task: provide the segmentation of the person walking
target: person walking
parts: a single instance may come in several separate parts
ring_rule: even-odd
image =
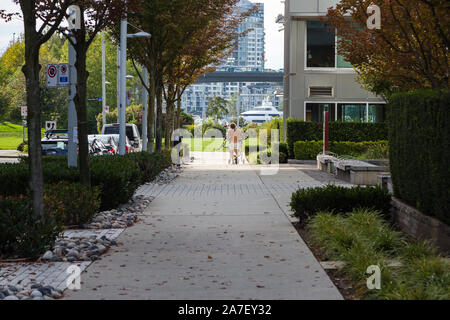
[[[237,128],[235,123],[231,123],[230,128],[227,132],[227,139],[229,143],[229,147],[230,157],[229,163],[234,162],[236,165],[238,160],[239,155],[240,143],[243,137],[242,131],[241,130]]]

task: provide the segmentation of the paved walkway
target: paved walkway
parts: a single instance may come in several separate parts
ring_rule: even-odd
[[[259,176],[259,166],[227,166],[220,154],[194,154],[196,161],[187,167],[182,175],[171,184],[143,186],[138,193],[156,197],[136,225],[125,230],[118,239],[119,247],[113,248],[102,259],[92,264],[82,276],[82,290],[67,292],[68,299],[249,299],[343,299],[340,294],[289,221],[288,203],[291,193],[300,187],[318,186],[322,184],[298,169],[290,166],[283,166],[277,176]]]
[[[20,160],[18,160],[19,156],[24,155],[24,154],[16,150],[0,150],[0,163],[16,163]]]

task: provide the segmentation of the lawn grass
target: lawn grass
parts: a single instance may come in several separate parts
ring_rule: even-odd
[[[19,145],[23,142],[22,127],[21,125],[12,124],[7,122],[0,122],[0,150],[16,150]]]
[[[225,147],[221,148],[224,141],[223,139],[191,138],[193,139],[184,139],[182,143],[190,145],[190,150],[193,151],[216,152],[228,152],[228,143],[225,144]],[[256,139],[246,139],[245,142],[245,146],[254,145],[258,144]]]
[[[439,255],[432,245],[424,241],[414,242],[408,241],[401,233],[394,231],[390,225],[375,211],[360,209],[346,215],[337,215],[326,212],[319,213],[310,220],[307,228],[310,233],[313,246],[321,250],[325,258],[334,261],[344,261],[345,267],[339,272],[351,280],[358,296],[366,299],[401,300],[450,300],[450,262]],[[381,290],[368,290],[366,284],[368,276],[367,268],[372,265],[378,265],[381,270]],[[401,267],[389,267],[391,261],[397,261],[401,263]]]

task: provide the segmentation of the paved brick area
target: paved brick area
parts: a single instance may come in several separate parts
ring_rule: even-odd
[[[119,246],[109,251],[102,261],[96,261],[82,274],[83,284],[81,291],[66,292],[68,299],[233,299],[343,299],[340,294],[290,222],[288,205],[291,193],[299,188],[313,187],[323,184],[297,168],[282,166],[279,173],[273,176],[261,176],[260,167],[247,165],[233,166],[226,165],[224,154],[193,154],[194,162],[188,165],[183,174],[170,185],[147,185],[140,188],[138,194],[156,197],[148,208],[140,217],[140,222],[125,230],[118,238]]]

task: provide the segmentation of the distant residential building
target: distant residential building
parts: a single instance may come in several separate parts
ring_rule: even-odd
[[[189,113],[205,116],[209,100],[214,97],[219,96],[230,101],[234,96],[238,96],[235,103],[240,104],[240,112],[246,111],[260,105],[267,96],[270,96],[275,106],[279,106],[282,100],[274,95],[275,90],[281,89],[272,84],[264,83],[250,83],[227,82],[223,83],[206,83],[196,84],[187,88],[182,98],[182,107]],[[234,72],[265,72],[265,42],[264,19],[264,3],[253,3],[247,0],[240,0],[237,10],[246,11],[252,9],[255,5],[259,8],[240,25],[238,31],[241,33],[248,31],[245,35],[239,38],[238,45],[234,52],[221,63],[216,69],[217,71]]]
[[[384,100],[363,89],[356,79],[357,75],[351,65],[341,56],[336,53],[337,37],[320,21],[320,17],[325,16],[328,8],[337,4],[340,0],[286,0],[286,9],[285,18],[287,22],[285,29],[285,65],[284,114],[285,118],[291,117],[305,120],[323,122],[324,109],[329,111],[331,121],[372,122],[379,122],[384,121]]]

